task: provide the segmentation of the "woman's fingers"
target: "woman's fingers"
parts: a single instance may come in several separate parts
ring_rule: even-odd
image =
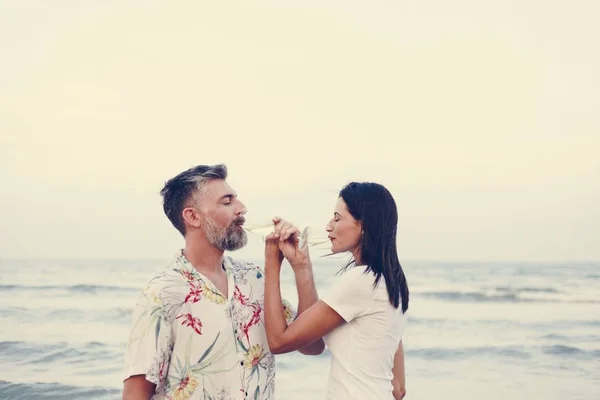
[[[294,226],[290,224],[287,224],[281,231],[280,236],[279,236],[281,241],[286,241],[292,237],[293,235],[297,239],[300,235],[300,231]]]
[[[299,236],[299,230],[292,224],[282,219],[273,218],[273,220],[278,221],[275,225],[274,229],[274,233],[278,236],[281,241],[285,241],[289,239],[293,235]]]

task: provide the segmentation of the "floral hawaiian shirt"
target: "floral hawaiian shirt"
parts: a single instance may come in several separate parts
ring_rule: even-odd
[[[275,362],[273,354],[269,350],[264,325],[264,273],[258,266],[225,257],[223,265],[228,277],[228,292],[226,297],[179,252],[176,256],[172,266],[154,277],[140,295],[133,312],[131,333],[125,356],[125,379],[133,375],[145,374],[147,380],[156,384],[156,393],[152,399],[185,400],[189,399],[216,400],[274,399],[275,377]],[[295,312],[289,303],[284,300],[284,307],[288,324],[295,318]]]

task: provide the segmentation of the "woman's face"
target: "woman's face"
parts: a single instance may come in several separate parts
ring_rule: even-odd
[[[333,217],[326,226],[326,230],[331,243],[331,253],[340,253],[348,251],[354,255],[355,260],[360,259],[357,257],[359,252],[362,233],[362,226],[360,222],[355,219],[349,212],[345,203],[340,196],[336,204]]]

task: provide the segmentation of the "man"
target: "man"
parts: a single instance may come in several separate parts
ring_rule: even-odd
[[[200,165],[183,172],[168,181],[161,192],[165,214],[185,239],[185,248],[177,253],[170,267],[152,278],[141,294],[133,311],[132,326],[125,357],[124,400],[172,399],[177,400],[212,399],[227,400],[250,399],[274,399],[275,377],[275,360],[269,349],[264,326],[263,308],[264,302],[264,273],[257,265],[224,257],[224,252],[242,248],[248,242],[243,227],[246,208],[226,181],[227,169],[225,165]],[[306,270],[295,272],[299,300],[298,313],[303,312],[318,300],[312,274]],[[323,340],[299,350],[305,354],[320,354],[324,348]],[[274,219],[274,228],[297,234],[297,229],[283,220]],[[294,311],[285,300],[287,324],[294,319]]]

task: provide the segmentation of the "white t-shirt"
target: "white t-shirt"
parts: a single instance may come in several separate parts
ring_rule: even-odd
[[[393,400],[392,389],[393,361],[406,324],[406,315],[402,313],[401,306],[396,309],[389,301],[385,280],[381,278],[376,288],[373,287],[375,277],[373,273],[365,273],[365,266],[355,266],[334,279],[329,292],[321,299],[337,312],[347,322],[327,334],[324,339],[332,354],[331,367],[327,391],[327,400],[376,400]]]

